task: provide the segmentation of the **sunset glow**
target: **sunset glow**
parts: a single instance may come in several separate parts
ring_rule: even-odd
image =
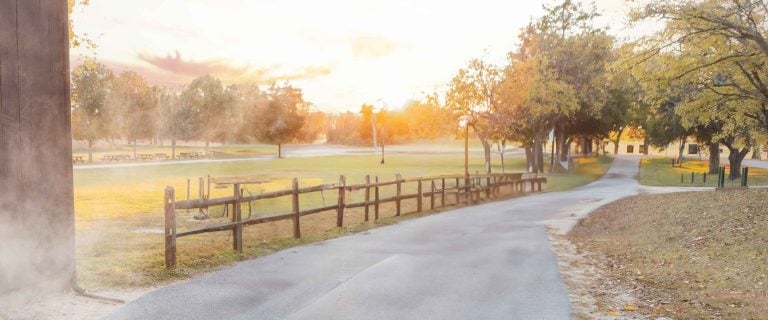
[[[71,53],[73,61],[92,55],[117,70],[137,70],[152,84],[178,87],[203,74],[213,74],[230,83],[249,81],[264,83],[287,80],[303,88],[307,99],[319,110],[330,111],[357,110],[362,103],[374,103],[380,99],[392,108],[400,107],[405,101],[439,89],[449,81],[453,72],[473,57],[481,56],[490,61],[503,61],[506,54],[516,46],[518,31],[534,17],[542,14],[542,0],[524,2],[487,0],[473,1],[344,1],[340,0],[320,1],[299,0],[285,1],[223,1],[177,0],[155,1],[146,0],[126,1],[99,0],[77,8],[73,14],[76,32],[85,34],[97,44],[95,49],[78,48]],[[626,5],[619,0],[600,0],[597,5],[604,15],[600,21],[618,31],[623,27]]]

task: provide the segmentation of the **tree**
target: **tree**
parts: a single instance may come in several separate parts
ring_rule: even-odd
[[[502,77],[501,70],[496,66],[485,62],[479,59],[472,59],[466,67],[459,70],[450,83],[446,99],[446,103],[455,119],[466,117],[469,125],[476,134],[483,146],[486,173],[491,173],[491,145],[494,133],[498,128],[491,126],[491,117],[499,108],[499,90]]]
[[[155,92],[138,73],[130,71],[122,73],[114,79],[113,89],[110,96],[110,106],[113,110],[119,122],[119,128],[121,135],[133,143],[133,157],[136,158],[136,148],[137,140],[150,138],[155,136],[159,124],[159,120],[156,116],[157,112],[157,101]]]
[[[72,72],[72,127],[74,139],[86,141],[88,145],[88,161],[92,162],[92,151],[94,142],[101,138],[106,137],[111,129],[112,120],[106,105],[108,97],[110,93],[113,74],[106,66],[92,59],[88,59],[81,65],[76,67]]]
[[[208,155],[210,142],[217,140],[223,141],[227,138],[228,134],[234,134],[233,125],[232,123],[234,106],[236,100],[233,91],[223,86],[220,80],[209,75],[205,75],[195,79],[188,85],[184,89],[181,94],[180,101],[184,108],[188,108],[194,118],[196,132],[195,137],[202,138],[205,142],[205,151]]]
[[[427,94],[422,100],[414,100],[407,103],[402,113],[407,120],[408,118],[409,136],[412,138],[433,140],[439,137],[449,136],[456,129],[456,123],[452,118],[448,109],[441,104],[437,93]]]
[[[374,111],[373,105],[367,104],[362,104],[360,113],[362,117],[358,131],[359,136],[362,140],[367,143],[372,143],[374,148],[378,146],[377,143],[377,130],[375,122]]]
[[[304,124],[305,115],[308,109],[308,105],[303,99],[302,90],[287,84],[280,86],[273,84],[267,91],[269,100],[260,111],[260,116],[254,123],[257,129],[257,137],[260,141],[278,145],[278,158],[282,158],[282,144],[290,142],[298,137]]]
[[[171,149],[172,153],[171,158],[175,160],[177,140],[189,140],[195,138],[196,113],[187,105],[181,104],[178,94],[164,89],[160,89],[155,91],[158,103],[158,109],[161,126],[160,131],[162,135],[171,139]]]

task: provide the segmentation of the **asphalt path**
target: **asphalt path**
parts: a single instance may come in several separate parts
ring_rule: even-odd
[[[639,157],[619,156],[604,177],[586,186],[564,192],[539,194],[458,209],[315,244],[288,249],[263,257],[239,263],[231,267],[151,292],[114,312],[106,319],[570,319],[570,306],[568,295],[548,240],[547,227],[556,232],[565,232],[579,219],[601,205],[638,193],[679,191],[684,189],[644,188],[636,182]]]

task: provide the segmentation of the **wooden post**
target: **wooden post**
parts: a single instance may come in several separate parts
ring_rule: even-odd
[[[342,174],[339,179],[338,197],[337,218],[337,227],[343,227],[343,217],[345,205],[345,178]]]
[[[208,174],[207,177],[207,184],[206,195],[206,199],[210,199],[210,189],[211,183],[210,174]]]
[[[536,182],[538,182],[538,191],[541,192],[542,190],[542,180],[540,179]]]
[[[241,220],[241,210],[240,206],[241,196],[240,183],[235,183],[233,187],[233,195],[235,199],[233,204],[232,221],[238,223],[233,229],[233,250],[237,251],[237,253],[241,254],[243,249],[242,237],[243,233],[243,225],[239,223]]]
[[[397,173],[396,178],[396,216],[400,216],[401,212],[401,198],[400,200],[401,194],[401,175]]]
[[[365,180],[366,185],[365,190],[365,200],[366,204],[364,208],[364,221],[369,221],[369,205],[367,204],[370,200],[370,175],[366,175]]]
[[[418,180],[417,189],[417,212],[422,212],[423,193],[422,184],[423,184],[421,179]]]
[[[199,199],[202,200],[204,199],[205,195],[204,179],[203,177],[199,177]],[[199,213],[204,217],[205,217],[203,208],[199,208]]]
[[[431,184],[430,201],[430,209],[433,210],[434,210],[435,206],[435,199],[436,189],[434,180],[431,180]]]
[[[295,239],[301,238],[300,223],[299,197],[299,190],[298,192],[299,186],[298,179],[294,178],[292,181],[293,194],[292,195],[292,208],[294,216],[293,221],[293,233]]]
[[[191,180],[189,177],[187,180],[187,187],[186,200],[190,200],[191,188]],[[187,209],[187,213],[189,213],[190,209]]]
[[[379,218],[379,187],[378,183],[379,181],[378,176],[375,177],[374,198],[374,220],[378,220]]]
[[[175,209],[175,203],[174,188],[168,185],[165,190],[164,208],[165,222],[165,266],[170,269],[176,266],[176,232]]]
[[[486,186],[485,191],[486,195],[486,199],[489,199],[491,194],[491,179],[490,177],[486,177]]]
[[[456,190],[456,194],[455,199],[456,197],[456,202],[457,206],[461,201],[460,200],[460,191],[459,178],[456,178],[455,180]]]
[[[442,178],[441,181],[441,207],[445,207],[445,178]]]

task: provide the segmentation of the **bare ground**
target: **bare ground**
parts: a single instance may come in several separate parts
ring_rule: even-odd
[[[768,190],[731,190],[719,191],[635,196],[606,205],[581,222],[567,235],[567,239],[553,239],[553,246],[562,262],[563,275],[573,295],[575,317],[594,318],[606,312],[618,309],[621,304],[632,303],[637,309],[635,317],[669,317],[675,319],[766,319],[768,312]]]

